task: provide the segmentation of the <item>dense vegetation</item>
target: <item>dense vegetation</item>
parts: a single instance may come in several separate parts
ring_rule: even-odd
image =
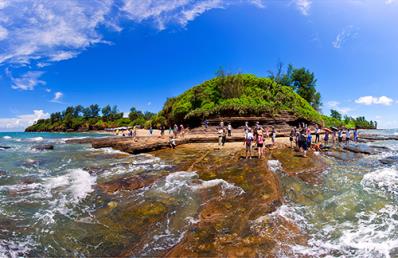
[[[248,116],[268,116],[273,117],[283,112],[287,112],[296,116],[298,121],[305,121],[317,123],[329,127],[334,126],[338,127],[343,126],[351,128],[377,128],[377,122],[368,121],[363,117],[354,118],[346,116],[344,118],[336,110],[332,110],[331,116],[322,115],[319,111],[321,104],[321,95],[316,89],[316,79],[313,73],[304,68],[297,69],[290,64],[285,73],[281,64],[276,72],[270,72],[270,78],[262,78],[249,74],[228,74],[222,70],[218,71],[216,77],[192,88],[177,97],[167,99],[162,110],[157,115],[149,112],[144,113],[132,107],[128,117],[123,117],[123,113],[118,112],[117,106],[112,107],[108,105],[102,108],[95,104],[85,108],[81,106],[69,107],[64,111],[51,114],[50,118],[38,120],[35,124],[25,130],[30,131],[76,131],[101,130],[114,127],[139,125],[147,128],[151,127],[170,126],[175,123],[188,125],[192,127],[199,126],[204,119],[217,117]]]
[[[332,126],[339,127],[343,126],[349,128],[373,129],[377,129],[377,122],[375,121],[367,121],[363,116],[355,118],[346,115],[343,117],[338,111],[334,110],[331,110],[331,112],[330,116],[323,116],[323,120],[325,121],[325,126],[329,126],[330,127]]]
[[[288,111],[305,120],[320,123],[322,122],[322,116],[303,98],[296,93],[292,87],[280,85],[270,78],[260,78],[250,74],[227,74],[220,70],[217,77],[192,88],[176,98],[169,98],[166,102],[163,109],[158,115],[165,118],[168,123],[172,123],[184,121],[189,124],[198,124],[206,118],[222,116],[254,116],[265,115],[274,116],[278,114],[282,111]]]
[[[155,114],[148,112],[137,111],[134,107],[130,109],[129,118],[123,117],[123,113],[119,112],[117,106],[113,106],[107,105],[101,109],[96,103],[87,107],[82,107],[81,105],[68,107],[62,112],[52,113],[48,119],[40,119],[33,125],[27,128],[26,131],[78,131],[101,130],[107,128],[111,128],[125,126],[132,126],[137,125],[144,126],[146,122],[151,120]]]

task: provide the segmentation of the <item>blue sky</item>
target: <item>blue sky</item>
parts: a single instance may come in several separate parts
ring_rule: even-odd
[[[49,113],[65,109],[69,105],[88,105],[92,103],[118,105],[121,111],[128,112],[131,106],[154,112],[159,111],[167,97],[176,96],[191,87],[213,77],[219,66],[231,72],[252,73],[263,77],[280,62],[298,67],[305,67],[314,72],[318,80],[318,88],[322,95],[323,112],[327,114],[333,108],[351,116],[363,115],[372,120],[377,120],[381,128],[398,128],[398,43],[398,0],[262,0],[65,0],[61,1],[41,0],[0,0],[0,130],[21,130],[36,119],[47,117]]]

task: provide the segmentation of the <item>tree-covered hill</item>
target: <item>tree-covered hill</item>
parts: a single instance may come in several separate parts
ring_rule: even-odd
[[[352,118],[347,116],[343,117],[337,111],[332,110],[331,116],[322,115],[319,111],[321,103],[320,93],[316,89],[316,80],[314,74],[303,68],[297,69],[290,65],[284,74],[281,68],[275,73],[271,73],[269,77],[264,78],[249,74],[226,74],[222,69],[218,72],[216,77],[193,87],[176,97],[168,98],[159,114],[144,113],[132,107],[128,118],[118,111],[117,106],[106,106],[101,109],[97,104],[85,108],[80,105],[69,107],[64,111],[51,114],[50,119],[42,119],[26,129],[26,131],[77,131],[100,130],[113,127],[140,125],[147,128],[164,126],[169,127],[176,123],[183,124],[192,128],[198,126],[206,119],[240,117],[262,117],[270,120],[274,118],[283,119],[283,115],[287,114],[294,118],[293,122],[304,121],[325,126],[371,128],[377,128],[377,122],[367,121],[364,117]]]
[[[269,78],[260,78],[250,74],[246,74],[226,75],[222,74],[216,77],[192,88],[175,98],[169,98],[166,102],[163,109],[157,116],[162,116],[170,123],[185,123],[197,125],[204,119],[213,117],[250,116],[259,116],[263,115],[272,116],[276,115],[282,111],[290,112],[294,114],[299,118],[318,123],[322,123],[322,116],[304,99],[295,92],[292,87],[279,85],[273,80]]]

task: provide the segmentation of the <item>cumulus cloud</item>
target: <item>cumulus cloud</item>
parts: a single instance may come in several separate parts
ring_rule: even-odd
[[[56,103],[61,103],[61,101],[63,97],[64,94],[61,92],[55,92],[54,95],[53,99],[50,101]]]
[[[0,118],[0,129],[5,130],[21,130],[31,125],[35,122],[40,119],[44,119],[49,117],[49,114],[45,112],[42,110],[33,110],[33,114],[28,114],[20,115],[16,117],[12,118]]]
[[[11,87],[14,89],[26,91],[27,90],[32,90],[38,85],[46,85],[45,81],[41,80],[40,77],[45,73],[41,71],[30,71],[18,77],[13,77],[9,71],[8,75],[11,81],[12,85]]]
[[[330,101],[326,103],[327,107],[330,107],[328,108],[333,109],[344,115],[349,113],[354,110],[353,109],[348,107],[342,107],[340,106],[340,102],[336,101]]]
[[[154,24],[161,30],[172,24],[184,26],[198,16],[212,9],[225,7],[232,4],[243,3],[251,4],[260,7],[264,7],[263,0],[147,0],[143,1],[131,0],[64,0],[60,1],[48,0],[18,0],[12,1],[0,0],[0,58],[0,65],[7,63],[22,65],[34,65],[42,67],[46,66],[53,62],[61,61],[73,58],[92,45],[106,42],[103,38],[103,32],[100,28],[107,28],[120,31],[120,19],[127,19],[137,23],[147,21]]]
[[[394,101],[394,100],[386,96],[377,97],[371,96],[362,96],[364,97],[360,97],[356,100],[354,101],[358,104],[369,105],[375,105],[373,104],[379,105],[383,105],[387,106],[391,105]]]
[[[358,32],[358,28],[355,27],[351,25],[346,27],[343,30],[338,33],[335,39],[332,43],[332,45],[333,47],[338,49],[342,47],[349,39],[353,39],[357,37],[359,33]]]
[[[312,2],[311,0],[295,0],[295,3],[298,9],[303,15],[308,16],[311,8]]]
[[[0,47],[2,50],[0,54],[0,63],[27,64],[33,61],[47,59],[51,61],[59,61],[74,57],[81,51],[93,44],[98,43],[102,41],[102,37],[97,31],[98,26],[105,25],[110,21],[105,17],[111,10],[114,0],[93,0],[87,1],[65,0],[60,1],[46,0],[24,0],[8,1],[0,0],[0,38],[4,38],[0,43]]]

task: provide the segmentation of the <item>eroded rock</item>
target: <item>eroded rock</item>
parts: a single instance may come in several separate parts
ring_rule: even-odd
[[[39,145],[36,145],[32,147],[32,149],[40,151],[48,150],[52,150],[54,149],[54,145],[50,144],[43,144]]]
[[[398,164],[398,156],[391,156],[393,157],[389,157],[379,160],[379,162],[381,162],[382,164],[389,165]]]

